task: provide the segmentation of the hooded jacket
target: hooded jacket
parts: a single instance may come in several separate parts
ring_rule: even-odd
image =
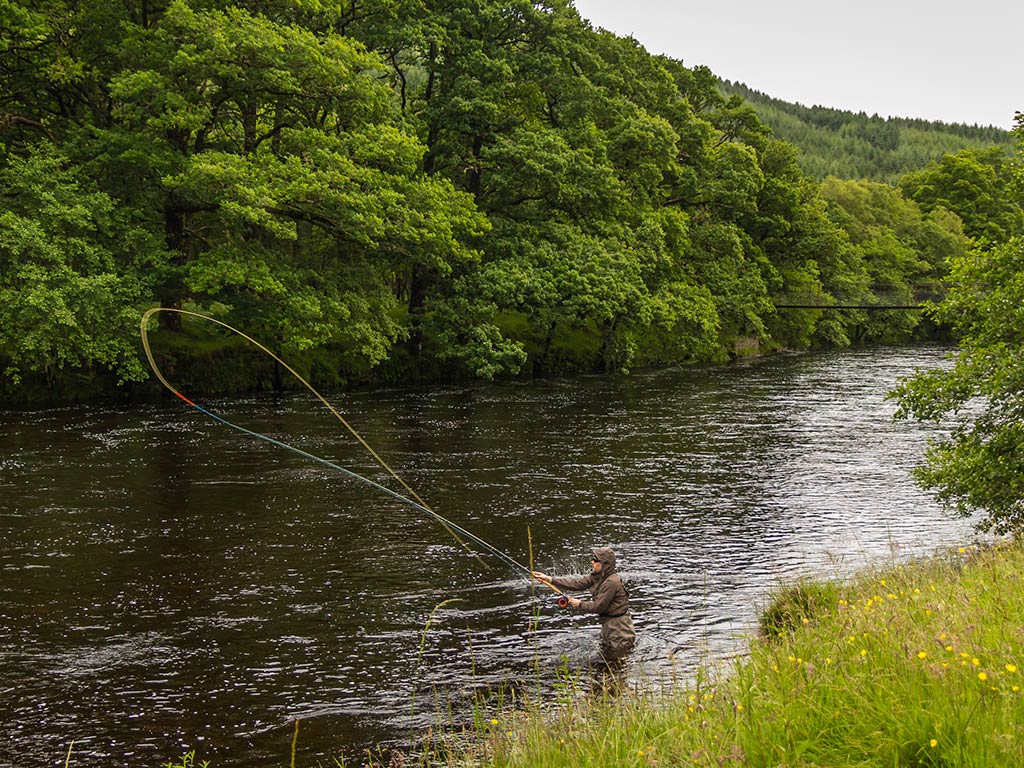
[[[551,577],[551,584],[559,588],[574,591],[590,590],[591,600],[580,601],[579,610],[596,613],[602,625],[612,619],[624,616],[629,613],[628,593],[616,569],[616,557],[612,548],[602,547],[594,550],[593,555],[601,564],[600,570],[582,577]]]

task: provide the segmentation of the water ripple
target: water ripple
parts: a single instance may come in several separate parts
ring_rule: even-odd
[[[300,761],[306,765],[359,756],[370,743],[408,740],[440,711],[458,713],[520,681],[550,690],[561,667],[584,669],[597,646],[597,622],[558,610],[552,593],[534,587],[488,555],[481,564],[432,521],[364,486],[264,443],[246,439],[173,402],[131,407],[78,407],[4,413],[0,423],[0,541],[0,722],[0,764],[56,762],[72,736],[81,762],[159,765],[192,747],[219,766],[279,766],[289,753],[295,718],[301,720]],[[864,564],[912,556],[970,537],[969,522],[944,515],[909,479],[929,439],[949,428],[894,422],[886,394],[901,375],[942,362],[944,349],[916,348],[780,357],[744,365],[649,372],[629,378],[583,377],[540,382],[356,391],[332,398],[382,456],[435,508],[523,562],[555,574],[584,571],[593,546],[608,544],[619,550],[639,633],[630,674],[655,684],[683,676],[704,658],[742,653],[760,608],[776,586],[801,575],[845,575]],[[228,419],[312,451],[392,487],[394,483],[313,399],[298,396],[213,399],[208,405]]]

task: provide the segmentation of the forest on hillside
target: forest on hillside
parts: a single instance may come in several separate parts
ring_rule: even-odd
[[[569,2],[360,0],[19,1],[0,0],[0,398],[75,397],[129,390],[148,376],[138,339],[139,316],[150,306],[190,309],[245,329],[319,384],[485,378],[585,371],[624,371],[640,366],[726,359],[741,352],[901,339],[936,332],[917,312],[776,308],[779,298],[811,288],[825,305],[870,303],[874,284],[906,286],[942,278],[951,260],[1021,227],[1021,201],[1009,157],[973,148],[920,168],[905,188],[836,178],[824,186],[801,169],[795,145],[778,137],[741,96],[724,94],[713,72],[648,53],[633,40],[592,28]],[[274,386],[274,372],[210,328],[164,312],[150,333],[155,353],[181,384],[210,392]]]
[[[912,118],[890,118],[816,105],[811,107],[774,98],[740,83],[726,80],[721,83],[724,94],[740,96],[754,107],[760,119],[766,123],[777,137],[796,146],[800,153],[800,167],[811,177],[822,180],[829,176],[897,184],[905,173],[918,170],[946,155],[969,149],[998,147],[1010,151],[1014,145],[1010,133],[997,127],[946,123]]]

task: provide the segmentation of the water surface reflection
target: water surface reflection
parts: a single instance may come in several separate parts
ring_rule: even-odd
[[[191,747],[219,767],[281,765],[290,752],[291,721],[301,717],[300,763],[331,763],[384,739],[407,743],[409,733],[430,723],[435,695],[458,702],[490,684],[548,675],[562,660],[581,665],[596,646],[596,623],[567,616],[500,564],[486,571],[429,520],[345,477],[269,445],[247,439],[173,402],[127,407],[74,407],[0,414],[0,572],[0,719],[0,765],[56,763],[72,738],[81,763],[155,767]],[[786,356],[744,366],[661,371],[624,378],[588,377],[539,382],[353,392],[333,398],[370,442],[437,510],[526,563],[531,532],[538,567],[553,572],[584,570],[591,546],[608,543],[620,551],[640,634],[630,674],[656,679],[690,668],[704,653],[727,654],[741,647],[769,590],[796,575],[845,573],[861,564],[919,553],[971,537],[968,523],[945,516],[908,479],[931,430],[894,421],[884,396],[899,376],[942,359],[940,348],[917,348]],[[387,483],[381,472],[320,405],[307,397],[222,399],[208,404],[220,414]],[[450,598],[427,637],[419,665],[421,631],[436,605]],[[530,621],[538,598],[541,612],[535,630]]]

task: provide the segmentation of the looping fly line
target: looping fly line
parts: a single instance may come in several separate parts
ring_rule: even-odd
[[[242,433],[285,449],[338,471],[383,492],[425,514],[439,523],[469,552],[480,559],[468,546],[467,540],[486,552],[495,556],[513,568],[530,575],[530,569],[482,539],[434,511],[373,449],[345,418],[300,374],[265,346],[243,332],[217,319],[195,312],[176,308],[156,307],[148,310],[141,316],[140,333],[143,346],[149,364],[161,384],[180,399],[203,414],[228,427]],[[371,455],[377,463],[395,479],[410,496],[406,496],[330,461],[291,445],[233,423],[199,405],[184,395],[166,379],[156,362],[150,346],[147,328],[150,318],[162,311],[197,318],[216,324],[241,337],[278,363],[300,382],[322,403]]]

